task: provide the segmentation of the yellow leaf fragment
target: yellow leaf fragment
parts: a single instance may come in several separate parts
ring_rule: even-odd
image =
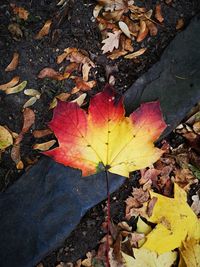
[[[8,88],[10,88],[14,86],[18,83],[20,79],[19,76],[14,76],[16,77],[12,78],[12,80],[5,84],[0,85],[0,90],[6,91],[5,90]]]
[[[181,247],[179,248],[180,254],[181,252],[182,259],[188,267],[200,267],[200,241],[198,240],[193,239],[189,239],[189,240],[183,242]]]
[[[0,151],[4,150],[8,147],[13,144],[13,139],[11,133],[4,127],[0,125]]]
[[[13,57],[10,63],[6,68],[5,71],[8,72],[15,70],[17,68],[19,61],[19,55],[16,51],[13,55]]]
[[[160,255],[157,255],[157,253],[144,248],[140,248],[138,249],[133,249],[134,256],[135,258],[132,257],[122,252],[122,255],[125,261],[125,266],[128,267],[170,267],[175,261],[177,257],[177,252],[167,252]]]
[[[152,230],[151,226],[150,226],[147,224],[139,217],[138,220],[137,225],[137,229],[135,230],[139,233],[144,233],[145,235],[149,234]]]
[[[49,34],[47,33],[49,33],[52,22],[51,20],[47,20],[42,28],[35,37],[36,40],[40,40],[41,39],[45,36]]]
[[[5,91],[6,94],[12,94],[21,92],[26,86],[27,85],[27,81],[23,81],[23,82],[16,86],[15,87],[7,88]]]
[[[35,103],[38,99],[38,97],[34,96],[32,97],[28,100],[27,100],[23,106],[23,108],[26,108],[31,106],[35,104]]]
[[[187,203],[187,196],[185,191],[175,184],[174,189],[174,198],[170,198],[151,192],[151,197],[156,197],[157,201],[153,209],[152,216],[148,220],[153,223],[157,224],[155,228],[147,235],[147,240],[143,247],[151,250],[161,254],[165,252],[170,251],[181,246],[182,242],[188,237],[189,238],[200,239],[200,224],[198,218]]]

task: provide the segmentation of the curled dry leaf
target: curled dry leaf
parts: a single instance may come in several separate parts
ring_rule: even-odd
[[[117,59],[118,58],[127,54],[129,52],[124,50],[122,51],[118,49],[116,50],[114,50],[109,56],[108,54],[108,58],[112,59],[113,60]]]
[[[39,72],[38,77],[39,78],[41,79],[46,78],[51,78],[57,80],[63,80],[64,78],[64,76],[58,72],[51,68],[49,68],[47,67],[43,69]]]
[[[60,94],[56,96],[56,98],[62,101],[66,101],[70,96],[72,94],[66,93],[60,93]]]
[[[37,144],[36,143],[33,147],[33,149],[42,151],[46,151],[53,146],[56,142],[56,140],[51,140],[43,143]]]
[[[75,80],[74,78],[76,85],[72,90],[71,93],[73,94],[79,91],[83,91],[84,92],[90,90],[96,85],[96,81],[92,80],[94,81],[85,82],[82,78],[78,77],[75,77]]]
[[[67,65],[64,71],[64,74],[65,78],[71,77],[69,76],[75,71],[79,69],[80,64],[78,63],[72,62],[68,65]],[[86,64],[88,65],[87,62]]]
[[[148,48],[141,48],[141,49],[133,53],[129,54],[124,57],[126,59],[132,59],[137,57],[143,54],[147,49]]]
[[[56,57],[58,58],[56,60],[57,64],[59,64],[63,62],[66,57],[67,57],[68,53],[64,52],[60,55]]]
[[[96,18],[97,18],[100,12],[103,7],[102,5],[96,5],[93,11],[93,17]]]
[[[14,23],[12,23],[8,25],[8,29],[9,31],[12,35],[13,39],[17,40],[18,41],[23,37],[23,33],[19,25],[20,24]]]
[[[107,35],[109,36],[101,42],[104,43],[103,47],[101,49],[103,50],[103,54],[108,53],[106,52],[111,52],[115,49],[118,49],[119,45],[119,42],[121,31],[117,30],[119,31],[109,32]]]
[[[13,57],[10,63],[6,68],[5,71],[8,72],[15,70],[18,65],[19,61],[19,55],[16,51],[13,55]]]
[[[162,23],[164,21],[164,17],[162,16],[161,5],[162,4],[157,4],[156,6],[155,13],[155,17],[158,21]]]
[[[38,99],[38,97],[34,96],[32,97],[28,100],[27,100],[23,106],[23,108],[27,108],[35,104],[35,103]]]
[[[9,88],[5,89],[5,93],[8,94],[12,94],[21,92],[26,86],[27,85],[27,81],[23,81],[23,82],[16,86]]]
[[[8,82],[8,83],[0,85],[0,90],[6,91],[5,90],[14,86],[18,83],[20,79],[19,76],[15,76],[15,77],[11,79],[12,80]]]
[[[43,130],[35,130],[33,131],[33,135],[35,138],[39,138],[52,134],[52,131],[49,129],[45,129]]]
[[[145,21],[141,20],[140,21],[140,28],[139,33],[137,37],[137,42],[142,42],[146,37],[148,33],[148,31],[149,31]]]
[[[118,26],[119,24],[119,27],[124,34],[129,38],[131,38],[131,34],[129,29],[126,23],[122,21],[119,21]]]
[[[22,7],[19,7],[14,4],[10,4],[11,7],[13,11],[13,13],[18,15],[20,19],[22,19],[26,21],[28,19],[29,13],[27,10]]]
[[[20,144],[23,138],[24,134],[28,132],[30,128],[35,121],[35,114],[31,109],[27,108],[25,108],[23,112],[23,126],[21,131],[15,140],[14,144],[11,151],[11,157],[14,162],[15,162],[17,169],[23,169],[23,162],[21,161],[20,148]]]
[[[11,133],[4,127],[0,125],[0,151],[2,151],[6,149],[8,147],[13,144],[13,139]]]
[[[184,21],[183,18],[182,18],[178,19],[178,20],[176,24],[176,30],[177,30],[181,29],[184,25]]]
[[[42,28],[35,37],[36,40],[40,40],[41,39],[45,36],[49,34],[50,29],[52,22],[51,20],[47,20]]]
[[[157,27],[152,21],[148,20],[147,19],[146,24],[149,30],[151,36],[156,36],[158,32],[158,28]]]

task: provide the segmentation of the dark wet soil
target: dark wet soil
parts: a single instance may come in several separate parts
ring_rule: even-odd
[[[54,96],[62,92],[66,92],[71,90],[73,86],[72,82],[66,81],[62,82],[45,79],[41,80],[37,78],[39,71],[45,67],[51,67],[58,70],[58,66],[55,60],[57,56],[62,53],[65,48],[70,47],[75,47],[86,50],[92,60],[96,63],[97,67],[91,74],[91,78],[97,80],[97,87],[88,93],[91,95],[102,89],[107,80],[106,73],[106,67],[115,65],[118,71],[115,73],[116,81],[116,89],[121,93],[127,90],[135,80],[155,63],[160,57],[164,49],[174,37],[177,33],[176,26],[178,19],[183,18],[184,22],[184,26],[181,30],[185,28],[193,16],[200,11],[200,4],[199,0],[174,0],[168,5],[163,1],[159,1],[161,2],[164,19],[163,25],[157,26],[159,30],[157,36],[147,38],[140,44],[134,44],[135,50],[141,47],[148,47],[147,52],[138,59],[133,61],[128,61],[123,58],[113,61],[107,59],[101,52],[101,36],[96,23],[92,16],[92,12],[96,2],[91,0],[66,0],[65,8],[61,8],[56,5],[58,1],[42,0],[41,1],[27,0],[9,1],[1,0],[0,5],[0,78],[1,84],[8,82],[14,76],[20,76],[21,81],[28,80],[28,88],[33,88],[39,90],[42,94],[40,99],[31,107],[34,111],[36,115],[36,120],[29,133],[23,138],[21,149],[21,156],[25,166],[24,170],[17,170],[14,163],[10,158],[10,148],[3,154],[0,163],[0,191],[4,191],[9,186],[18,179],[30,164],[30,160],[34,162],[41,155],[31,148],[36,141],[31,132],[36,129],[45,129],[47,126],[47,122],[51,119],[52,113],[48,108]],[[100,227],[103,220],[104,213],[102,209],[105,203],[101,203],[86,214],[77,228],[66,241],[63,247],[52,253],[43,261],[44,266],[54,267],[58,261],[73,261],[81,257],[89,250],[95,247],[103,234]],[[22,92],[17,94],[7,95],[0,91],[0,125],[6,125],[13,131],[19,133],[22,126],[22,110],[23,104],[29,99]],[[112,218],[116,222],[123,219],[123,201],[135,183],[136,175],[123,186],[123,190],[119,190],[112,198],[111,210],[113,214]],[[30,12],[29,20],[25,21],[19,20],[12,12],[10,3],[14,3],[18,6],[22,6]],[[53,25],[49,35],[40,40],[35,40],[34,37],[47,19],[52,19]],[[10,63],[14,52],[20,53],[20,61],[19,65],[15,71],[8,73],[4,71],[6,66]],[[24,35],[16,41],[8,30],[9,23],[18,23]],[[147,0],[142,3],[149,9],[154,9],[155,5],[158,1],[151,0]],[[45,138],[40,140],[45,142]]]

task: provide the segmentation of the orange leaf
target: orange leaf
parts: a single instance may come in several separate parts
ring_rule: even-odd
[[[41,39],[45,36],[49,34],[47,33],[49,33],[52,22],[51,20],[47,20],[42,28],[35,37],[36,40],[40,40]]]
[[[13,57],[10,63],[6,68],[5,71],[8,72],[15,70],[18,65],[19,61],[19,54],[15,52],[13,55]]]
[[[0,85],[0,90],[4,90],[3,91],[7,89],[8,88],[10,88],[14,86],[18,83],[20,79],[19,76],[14,76],[16,77],[12,78],[13,79],[9,82],[5,84]]]
[[[164,20],[163,15],[162,17],[161,4],[157,4],[156,6],[155,13],[155,17],[158,21],[162,23]]]
[[[139,33],[137,38],[137,42],[140,42],[144,40],[147,35],[149,30],[148,29],[145,21],[141,20],[140,21],[140,28]]]
[[[112,87],[107,85],[102,93],[100,93],[91,99],[89,108],[87,113],[75,103],[67,102],[59,102],[57,106],[54,110],[53,118],[49,125],[54,132],[59,142],[59,147],[44,153],[58,162],[71,167],[81,169],[83,176],[94,174],[94,173],[107,170],[113,173],[129,177],[129,172],[143,168],[150,165],[158,159],[162,155],[163,151],[154,147],[154,142],[160,135],[166,126],[161,114],[158,102],[152,102],[144,104],[128,117],[123,116],[125,113],[122,101],[113,91]]]
[[[20,19],[27,20],[29,15],[29,12],[27,10],[22,7],[18,7],[14,4],[10,4],[11,8],[12,7],[14,14],[17,14],[18,15]]]

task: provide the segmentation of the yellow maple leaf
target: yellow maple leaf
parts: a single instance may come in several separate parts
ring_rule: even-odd
[[[190,267],[200,267],[200,245],[199,240],[192,239],[188,239],[190,240],[184,241],[183,240],[182,245],[179,249],[181,256],[182,260],[180,264],[179,262],[179,267],[187,266]]]
[[[89,108],[87,113],[75,103],[60,102],[55,109],[53,118],[49,125],[54,132],[59,142],[59,147],[49,151],[45,152],[45,154],[54,158],[54,160],[67,166],[81,169],[83,176],[91,175],[97,172],[108,170],[109,172],[129,177],[129,172],[143,168],[150,165],[160,158],[163,152],[154,146],[154,142],[160,135],[166,127],[166,125],[163,119],[158,102],[152,102],[143,104],[134,112],[129,117],[125,117],[125,111],[123,105],[123,99],[118,97],[108,84],[103,92],[96,95],[91,99]]]
[[[140,249],[133,249],[134,257],[134,258],[124,253],[122,253],[122,255],[125,261],[125,266],[128,267],[170,267],[175,261],[177,257],[177,252],[167,252],[163,254],[159,255],[155,252],[153,252],[147,249],[143,248],[138,248]]]
[[[169,198],[153,192],[151,192],[151,197],[156,197],[157,201],[154,207],[152,215],[148,220],[153,223],[157,224],[155,228],[147,235],[147,240],[144,244],[143,247],[151,250],[161,254],[165,252],[170,251],[181,246],[182,242],[186,239],[186,237],[190,238],[199,239],[200,237],[200,224],[198,218],[187,203],[187,196],[185,191],[176,184],[174,186],[174,198]]]

